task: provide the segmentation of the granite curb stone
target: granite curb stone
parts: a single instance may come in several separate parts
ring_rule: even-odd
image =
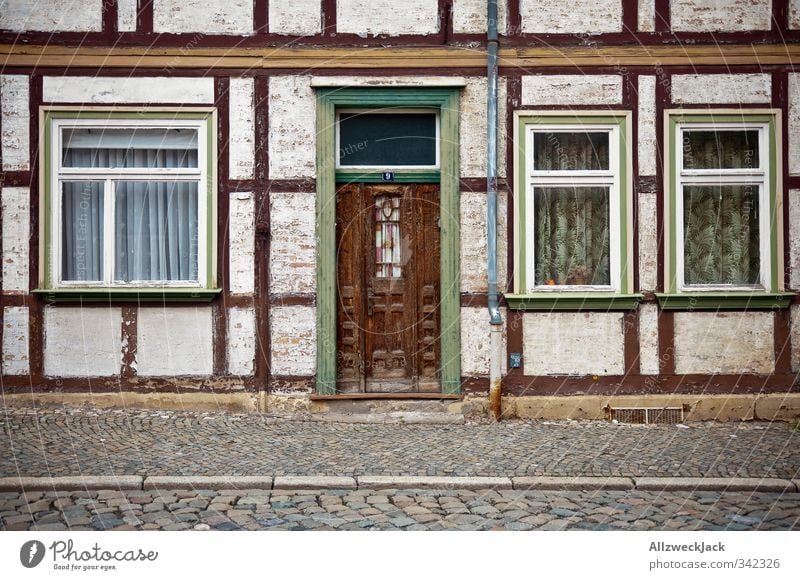
[[[748,491],[771,492],[793,492],[797,490],[796,486],[791,480],[771,478],[692,478],[660,477],[656,478],[645,477],[641,478],[634,478],[636,489],[646,491]]]
[[[239,489],[271,490],[273,485],[273,476],[153,476],[144,478],[143,490],[161,489],[165,490],[172,489],[193,489],[216,490]]]
[[[539,477],[512,477],[514,490],[610,490],[617,490],[622,491],[634,489],[634,479],[625,477],[552,477],[543,476]]]
[[[87,476],[34,477],[6,477],[0,478],[0,491],[50,491],[54,490],[65,491],[98,490],[96,489],[141,490],[144,478],[140,476]]]
[[[276,476],[273,485],[273,489],[294,490],[338,489],[357,489],[357,483],[355,478],[351,477],[327,476]]]
[[[513,489],[511,478],[505,477],[450,477],[428,476],[358,476],[358,489],[463,489],[467,490],[482,489]]]

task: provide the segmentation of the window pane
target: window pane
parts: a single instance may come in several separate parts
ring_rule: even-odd
[[[577,132],[573,133],[553,132],[535,132],[534,137],[534,170],[549,171],[600,170],[609,170],[609,132]]]
[[[61,216],[62,272],[61,277],[63,281],[101,281],[103,277],[103,255],[104,235],[103,228],[104,214],[103,182],[78,181],[63,183]]]
[[[609,220],[609,187],[553,187],[549,188],[538,188],[534,189],[535,285],[610,285],[609,251],[610,243]]]
[[[401,277],[401,259],[402,247],[400,235],[400,197],[394,196],[380,196],[375,198],[375,277],[383,278]]]
[[[129,181],[116,183],[115,234],[115,277],[117,281],[198,281],[198,184],[194,182],[136,182]]]
[[[342,113],[339,122],[339,166],[375,166],[382,167],[405,166],[436,166],[436,115],[432,113],[404,113],[390,114],[368,113],[348,114]]]
[[[734,185],[730,186],[684,186],[684,238],[685,284],[723,284],[746,285],[758,284],[760,275],[758,212],[758,188],[753,186]]]
[[[737,130],[725,131],[703,130],[701,131],[684,131],[682,149],[685,169],[754,169],[760,167],[759,158],[759,151],[758,130]]]
[[[193,129],[158,129],[152,128],[128,129],[77,128],[62,130],[63,159],[63,167],[91,168],[198,168],[197,131]]]

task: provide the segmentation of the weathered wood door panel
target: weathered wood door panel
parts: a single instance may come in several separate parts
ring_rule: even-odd
[[[337,387],[340,392],[436,392],[440,391],[439,374],[439,188],[435,185],[390,185],[348,184],[337,189],[336,225],[337,261]]]

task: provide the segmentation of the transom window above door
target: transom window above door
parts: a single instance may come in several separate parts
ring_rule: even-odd
[[[440,147],[439,143],[440,127],[438,110],[430,109],[347,109],[337,111],[336,120],[337,169],[366,169],[381,170],[404,169],[438,169],[440,165]]]

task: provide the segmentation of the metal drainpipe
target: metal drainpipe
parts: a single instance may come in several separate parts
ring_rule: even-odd
[[[495,420],[500,420],[501,412],[501,383],[502,321],[498,305],[497,278],[497,127],[498,120],[497,82],[498,68],[497,62],[498,42],[497,19],[497,0],[488,0],[488,28],[487,35],[488,47],[487,94],[487,240],[488,260],[488,308],[490,316],[490,335],[491,339],[489,403],[491,413]]]

